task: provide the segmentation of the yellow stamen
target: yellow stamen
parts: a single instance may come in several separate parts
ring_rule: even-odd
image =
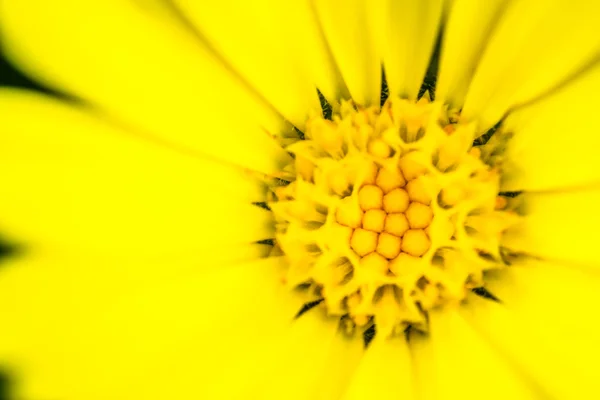
[[[361,257],[366,255],[376,250],[378,236],[376,232],[369,231],[364,229],[358,228],[353,233],[350,241],[350,245],[353,250]]]
[[[385,257],[381,255],[376,252],[373,252],[361,258],[360,263],[361,268],[381,275],[385,275],[388,270],[388,261]]]
[[[366,185],[359,190],[358,196],[359,204],[362,210],[366,211],[372,209],[378,209],[382,208],[383,202],[383,193],[382,189],[377,186],[373,185]]]
[[[390,261],[388,267],[391,272],[397,276],[409,276],[413,272],[418,270],[421,264],[421,259],[406,253],[400,252],[398,256]]]
[[[431,202],[431,196],[424,180],[421,178],[419,179],[414,179],[408,182],[406,186],[406,190],[408,194],[410,200],[415,202],[419,202],[428,206]]]
[[[376,232],[382,232],[384,229],[386,215],[385,211],[378,209],[372,209],[365,212],[362,223],[364,229]]]
[[[415,161],[408,157],[405,157],[400,160],[400,168],[405,179],[409,181],[414,179],[420,176],[426,172],[427,168],[421,164]]]
[[[423,99],[417,103],[391,97],[383,107],[360,108],[351,102],[341,102],[338,113],[330,121],[315,115],[307,121],[304,141],[287,146],[296,159],[282,169],[281,176],[292,183],[288,185],[270,183],[271,209],[275,218],[277,254],[283,254],[290,264],[283,280],[291,288],[308,287],[325,298],[323,305],[331,316],[339,317],[346,332],[355,333],[374,323],[384,335],[400,334],[408,325],[426,330],[428,309],[453,304],[464,299],[468,290],[482,283],[485,270],[504,267],[502,263],[482,258],[481,251],[500,259],[499,235],[519,220],[505,197],[498,196],[501,170],[484,163],[480,149],[472,147],[476,125],[462,123],[456,111],[446,113],[446,108]]]
[[[359,206],[357,201],[350,197],[345,197],[341,202],[336,211],[336,220],[341,224],[353,228],[357,228],[361,226],[361,222],[363,217],[363,212]]]
[[[401,237],[409,228],[409,224],[405,214],[401,213],[393,213],[386,216],[385,225],[385,231],[396,236]]]
[[[388,193],[394,189],[403,187],[406,183],[406,182],[399,168],[396,168],[393,170],[383,168],[380,169],[376,179],[375,184],[382,189],[384,193]]]
[[[361,169],[363,173],[363,177],[362,184],[367,185],[375,185],[377,175],[379,170],[376,164],[372,162],[367,162],[369,163],[361,163]]]
[[[412,202],[407,209],[405,214],[407,219],[408,219],[409,225],[412,229],[423,229],[428,227],[432,220],[433,216],[433,212],[431,208],[421,203],[416,202]]]
[[[388,259],[392,259],[398,256],[401,250],[401,238],[397,236],[390,234],[386,232],[382,232],[379,236],[376,251],[381,255]]]
[[[410,229],[403,235],[402,246],[402,251],[414,256],[421,256],[426,253],[429,249],[431,245],[430,241],[426,233],[421,229]]]
[[[368,146],[368,152],[372,155],[379,158],[387,158],[391,155],[392,149],[387,143],[380,139],[375,139],[370,142]]]
[[[408,207],[410,202],[409,195],[403,188],[397,188],[392,190],[383,197],[383,207],[386,213],[398,213],[405,212]]]

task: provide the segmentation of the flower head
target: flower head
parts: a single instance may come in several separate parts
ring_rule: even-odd
[[[79,400],[241,398],[267,399],[458,398],[593,398],[597,393],[596,292],[600,284],[595,238],[598,223],[600,168],[594,122],[600,87],[600,41],[596,32],[600,6],[588,1],[379,1],[207,2],[182,0],[76,1],[6,0],[0,4],[0,35],[6,56],[26,74],[52,90],[53,96],[11,87],[0,88],[1,144],[0,235],[17,249],[0,266],[0,365],[14,380],[15,398]]]

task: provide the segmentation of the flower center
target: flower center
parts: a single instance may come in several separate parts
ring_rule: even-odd
[[[285,147],[295,159],[281,171],[283,179],[271,183],[271,200],[268,205],[274,214],[276,223],[276,248],[287,258],[289,266],[283,281],[293,289],[303,288],[314,305],[319,301],[331,316],[339,317],[348,334],[360,333],[376,325],[378,334],[391,335],[403,333],[408,326],[427,331],[427,311],[435,307],[446,307],[464,300],[469,290],[482,287],[485,271],[505,266],[500,241],[502,232],[518,220],[516,213],[510,211],[511,199],[499,195],[500,175],[497,168],[482,160],[480,148],[473,146],[477,124],[459,122],[459,114],[448,110],[444,105],[422,99],[417,103],[390,97],[382,107],[361,108],[350,101],[342,102],[330,120],[316,115],[309,118],[303,138]]]

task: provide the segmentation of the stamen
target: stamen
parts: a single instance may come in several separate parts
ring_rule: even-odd
[[[427,228],[430,224],[432,220],[433,216],[433,212],[431,208],[424,204],[417,202],[412,202],[409,206],[405,213],[411,229],[422,229]]]
[[[386,194],[383,198],[383,207],[386,213],[401,213],[406,211],[409,206],[410,202],[409,194],[402,188],[395,188]]]
[[[359,190],[358,197],[360,208],[364,211],[375,209],[381,209],[383,202],[383,193],[382,189],[377,186],[373,185],[365,185]]]
[[[352,235],[350,243],[350,247],[361,257],[373,252],[377,246],[378,236],[376,232],[369,231],[365,229],[357,228],[359,229],[355,229]]]
[[[409,223],[407,218],[405,214],[401,213],[391,213],[386,216],[385,225],[385,231],[389,233],[397,236],[401,238],[409,228]]]
[[[386,194],[394,189],[404,187],[406,183],[406,181],[399,168],[387,169],[388,168],[383,168],[379,170],[376,179],[375,184],[382,189],[382,191]]]
[[[272,201],[268,205],[275,217],[276,234],[275,247],[288,259],[289,267],[283,280],[291,289],[306,288],[324,298],[323,306],[332,317],[337,317],[347,334],[362,334],[370,330],[387,336],[405,333],[407,327],[427,331],[427,312],[434,307],[442,307],[463,300],[471,289],[482,287],[484,270],[506,268],[499,242],[501,234],[519,220],[507,198],[499,195],[500,173],[493,161],[499,159],[494,149],[472,147],[476,125],[461,123],[459,114],[423,97],[417,103],[390,97],[382,107],[362,108],[351,102],[341,102],[329,120],[316,114],[307,121],[304,139],[285,147],[295,159],[282,169],[282,174],[290,183],[283,186],[270,183]]]
[[[430,247],[431,243],[426,233],[421,229],[410,229],[403,235],[402,248],[403,251],[408,254],[416,257],[424,255]]]
[[[364,229],[369,230],[375,232],[381,232],[384,230],[386,215],[386,211],[379,209],[373,209],[366,211],[362,220],[362,225]]]

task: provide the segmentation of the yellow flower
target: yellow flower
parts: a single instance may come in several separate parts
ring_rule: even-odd
[[[0,33],[4,52],[24,73],[60,93],[54,96],[14,88],[0,87],[1,144],[0,233],[17,250],[0,264],[0,367],[13,381],[14,398],[78,400],[191,399],[480,399],[574,399],[599,397],[597,323],[600,256],[597,252],[600,194],[600,139],[595,122],[600,88],[600,5],[590,0],[403,0],[345,1],[5,0],[0,3]]]

